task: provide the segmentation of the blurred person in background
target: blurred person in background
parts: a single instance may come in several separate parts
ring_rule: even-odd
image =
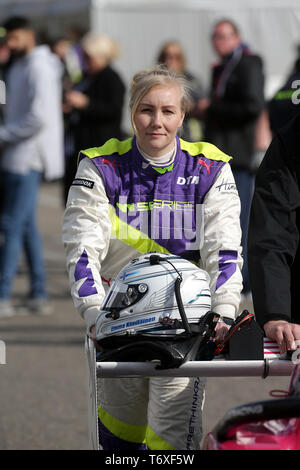
[[[87,71],[82,80],[71,90],[65,94],[64,105],[64,113],[69,115],[69,131],[72,136],[72,151],[67,157],[64,184],[64,199],[67,200],[68,192],[76,173],[77,167],[77,159],[79,151],[85,148],[102,145],[109,139],[113,137],[122,138],[121,123],[125,92],[125,86],[119,75],[111,66],[112,61],[119,55],[119,49],[116,43],[109,36],[89,33],[82,39],[82,47],[86,57]]]
[[[87,30],[78,25],[72,25],[69,30],[66,34],[66,39],[70,41],[71,45],[71,54],[75,56],[77,61],[78,61],[79,67],[82,73],[86,71],[87,69],[86,57],[82,45],[82,41],[83,37],[87,34]],[[74,65],[75,63],[75,57],[74,59]]]
[[[64,37],[59,37],[52,41],[51,46],[52,52],[58,56],[61,62],[63,69],[63,90],[67,91],[72,88],[73,85],[78,82],[82,79],[82,70],[77,54],[74,53],[71,42]]]
[[[30,274],[30,290],[26,304],[27,311],[37,314],[45,314],[50,312],[50,306],[47,300],[46,281],[42,247],[36,217],[38,189],[43,175],[48,180],[60,179],[63,174],[63,133],[61,103],[61,67],[57,58],[46,45],[37,46],[35,32],[29,20],[22,17],[12,17],[5,22],[6,36],[6,43],[10,51],[13,61],[6,74],[6,102],[3,125],[0,126],[1,172],[1,183],[4,191],[3,204],[0,220],[1,243],[0,248],[0,317],[13,315],[15,311],[11,304],[12,287],[22,249],[24,247]]]
[[[170,41],[164,44],[159,53],[157,61],[158,64],[164,64],[167,68],[176,73],[183,76],[187,81],[190,87],[190,96],[192,101],[189,112],[186,116],[182,127],[180,131],[180,137],[185,140],[190,141],[197,141],[201,140],[203,133],[201,123],[196,112],[195,114],[197,102],[204,97],[204,91],[200,80],[187,70],[186,58],[182,47],[178,41]]]
[[[5,33],[6,35],[5,29],[0,27],[0,125],[2,125],[4,120],[4,108],[6,100],[6,88],[5,83],[6,79],[6,75],[9,65],[11,62],[11,56],[10,51],[6,43],[5,38]],[[0,180],[0,213],[2,209],[3,199],[3,188],[1,182],[1,177]],[[1,158],[1,147],[0,149],[0,160]]]
[[[5,29],[2,27],[0,27],[0,83],[1,81],[0,88],[0,125],[3,125],[4,119],[4,109],[6,101],[6,84],[5,86],[6,79],[6,75],[7,71],[12,59],[10,51],[6,43],[5,37],[6,33]],[[1,177],[0,180],[0,213],[2,209],[3,199],[3,188],[1,182]],[[0,160],[2,151],[0,146]]]
[[[271,129],[274,134],[279,129],[284,126],[292,119],[300,113],[299,106],[295,105],[299,103],[300,93],[299,94],[300,85],[300,44],[297,49],[297,56],[292,70],[286,79],[284,83],[268,103],[268,109]]]
[[[64,90],[68,90],[75,84],[81,81],[85,72],[87,71],[87,67],[86,58],[82,46],[81,41],[86,33],[81,27],[72,26],[68,32],[63,36],[51,40],[51,49],[60,59],[64,69]]]
[[[198,104],[199,111],[205,118],[205,140],[212,143],[233,157],[231,166],[241,201],[241,216],[242,238],[244,265],[243,264],[244,299],[251,299],[251,289],[249,279],[247,261],[247,238],[250,209],[254,182],[253,161],[255,157],[258,119],[264,109],[264,87],[263,64],[260,57],[251,53],[249,49],[243,42],[237,26],[230,20],[225,19],[216,23],[213,29],[212,38],[213,47],[220,60],[213,68],[212,73],[210,98],[201,100]]]
[[[60,60],[63,69],[62,78],[62,87],[63,91],[62,96],[63,97],[62,106],[64,111],[65,105],[65,95],[82,80],[84,69],[78,53],[78,47],[75,49],[71,41],[68,37],[61,36],[56,38],[51,41],[51,49],[53,53],[57,55]],[[73,130],[74,113],[70,112],[70,106],[66,105],[66,110],[63,114],[64,118],[64,157],[66,162],[70,158],[72,158],[75,152]]]
[[[12,59],[11,56],[10,50],[6,43],[6,38],[5,40],[6,33],[5,29],[2,27],[0,27],[0,80],[5,83],[7,71]],[[3,105],[5,104],[6,98],[1,96],[0,105],[0,124],[4,123],[3,122],[4,116],[4,109]],[[4,98],[3,100],[1,99]]]

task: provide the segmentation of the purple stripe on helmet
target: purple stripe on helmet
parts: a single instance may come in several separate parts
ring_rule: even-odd
[[[219,269],[220,273],[216,284],[216,290],[221,286],[235,273],[236,269],[236,264],[238,253],[236,250],[220,250],[219,255]]]
[[[86,250],[84,250],[81,255],[76,265],[74,275],[76,281],[83,279],[85,280],[78,291],[79,297],[85,297],[99,293],[94,285],[95,282],[90,268],[87,267],[89,262],[88,257]]]

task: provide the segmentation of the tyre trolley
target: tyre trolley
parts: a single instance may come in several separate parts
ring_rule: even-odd
[[[264,340],[264,351],[263,358],[258,360],[230,360],[222,358],[218,358],[208,361],[193,361],[187,362],[178,368],[160,370],[156,369],[156,364],[151,362],[97,362],[95,343],[88,337],[86,337],[85,344],[85,352],[87,369],[88,387],[88,421],[89,443],[90,448],[94,450],[99,450],[98,429],[97,396],[97,378],[106,377],[112,378],[123,377],[151,377],[155,376],[184,377],[258,377],[265,378],[269,376],[291,376],[295,365],[295,361],[291,359],[280,359],[279,351],[276,345],[266,338]]]

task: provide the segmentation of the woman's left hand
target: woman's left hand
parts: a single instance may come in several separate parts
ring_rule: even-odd
[[[215,328],[215,332],[216,334],[214,338],[215,343],[219,343],[223,341],[227,332],[230,328],[230,326],[222,321],[219,321],[216,326]]]

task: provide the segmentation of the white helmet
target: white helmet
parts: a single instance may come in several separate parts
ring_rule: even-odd
[[[209,277],[206,272],[188,261],[177,256],[157,253],[148,253],[136,259],[134,259],[121,270],[107,294],[96,322],[97,341],[112,335],[126,335],[142,334],[163,336],[181,334],[185,328],[183,324],[176,297],[176,283],[180,283],[180,294],[188,323],[198,323],[200,318],[211,309],[211,296],[209,286]]]
[[[148,253],[133,260],[122,269],[105,297],[102,309],[96,320],[96,333],[98,354],[97,361],[137,361],[159,360],[162,368],[178,367],[187,360],[194,360],[202,347],[206,344],[213,334],[219,315],[210,312],[211,304],[211,299],[208,274],[188,261],[176,256],[157,253]]]

